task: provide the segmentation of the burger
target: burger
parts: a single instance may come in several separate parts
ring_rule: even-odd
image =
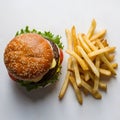
[[[47,31],[43,32],[37,31],[35,29],[31,30],[30,31],[28,26],[24,29],[22,29],[16,33],[15,37],[10,41],[6,47],[4,54],[4,62],[7,69],[9,75],[11,79],[25,87],[28,90],[30,90],[38,88],[47,86],[56,82],[58,79],[60,72],[61,68],[61,64],[63,60],[63,51],[62,53],[63,46],[60,40],[62,38],[58,35],[56,36],[51,33],[50,31],[46,32]]]

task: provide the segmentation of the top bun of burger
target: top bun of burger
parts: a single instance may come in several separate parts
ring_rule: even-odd
[[[42,37],[42,36],[35,33],[25,33],[27,34],[22,34],[18,36],[17,36],[10,41],[5,50],[4,57],[4,62],[8,71],[8,73],[14,77],[14,78],[25,81],[31,81],[36,82],[40,80],[49,70],[51,66],[53,60],[54,54],[53,55],[53,50],[49,41]]]

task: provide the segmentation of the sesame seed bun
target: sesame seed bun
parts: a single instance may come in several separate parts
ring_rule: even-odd
[[[4,62],[9,73],[17,79],[27,81],[32,81],[36,82],[42,78],[49,70],[51,66],[53,58],[54,57],[53,50],[50,43],[46,39],[39,35],[35,33],[25,33],[27,34],[22,34],[12,39],[7,46],[5,50],[4,57]]]

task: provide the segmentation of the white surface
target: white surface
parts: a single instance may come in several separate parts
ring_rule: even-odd
[[[97,29],[99,30],[102,28],[107,28],[108,32],[107,34],[108,38],[110,44],[117,47],[116,54],[116,62],[120,63],[120,13],[119,15],[120,7],[120,1],[118,0],[65,0],[12,0],[0,0],[0,120],[120,120],[120,68],[117,69],[117,74],[116,78],[111,79],[108,85],[108,89],[107,93],[102,92],[103,97],[102,100],[96,100],[90,96],[84,97],[84,101],[82,107],[77,101],[73,90],[70,85],[63,100],[61,101],[58,100],[58,94],[62,84],[65,75],[66,69],[67,58],[66,53],[63,63],[62,74],[60,77],[60,81],[53,88],[52,86],[45,89],[42,89],[28,93],[9,79],[6,69],[3,63],[3,55],[4,49],[7,43],[12,39],[16,32],[18,30],[28,25],[32,28],[35,28],[39,30],[51,30],[53,33],[62,35],[62,41],[64,44],[66,50],[67,46],[64,32],[65,28],[71,28],[72,24],[76,25],[78,31],[85,32],[86,33],[92,19],[95,18],[98,24]]]

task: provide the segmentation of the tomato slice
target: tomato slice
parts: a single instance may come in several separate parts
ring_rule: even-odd
[[[63,53],[62,49],[61,48],[60,51],[60,64],[62,64],[63,60],[63,56],[64,58]]]
[[[8,73],[10,77],[13,81],[16,81],[17,79],[9,73]]]

